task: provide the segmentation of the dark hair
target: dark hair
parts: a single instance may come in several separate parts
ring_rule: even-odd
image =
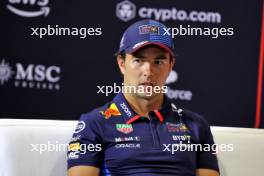
[[[126,57],[126,52],[124,50],[119,53],[119,54],[124,61]]]
[[[125,59],[126,57],[126,53],[123,49],[123,51],[114,53],[114,56],[115,58],[119,56],[120,55],[122,59],[126,60]]]

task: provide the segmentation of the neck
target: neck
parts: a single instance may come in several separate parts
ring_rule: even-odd
[[[143,117],[149,117],[149,112],[155,109],[159,109],[162,107],[164,96],[162,93],[152,97],[153,98],[148,99],[140,98],[135,95],[136,94],[128,93],[124,93],[124,95],[131,108],[139,115]]]

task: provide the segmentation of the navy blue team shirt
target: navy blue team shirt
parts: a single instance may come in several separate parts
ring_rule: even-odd
[[[101,175],[108,175],[153,176],[195,176],[196,169],[201,168],[219,171],[216,155],[212,151],[205,150],[193,151],[176,148],[179,144],[184,145],[197,144],[204,145],[206,144],[212,146],[214,143],[212,135],[208,124],[203,117],[191,111],[178,109],[165,97],[162,109],[149,112],[149,118],[138,116],[132,109],[127,102],[123,94],[119,93],[112,101],[103,106],[81,116],[70,143],[68,154],[68,169],[74,166],[92,166],[100,168]]]

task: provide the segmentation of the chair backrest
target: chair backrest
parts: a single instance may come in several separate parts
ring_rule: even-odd
[[[78,121],[46,120],[32,120],[0,119],[0,176],[66,176],[66,148],[75,127]],[[222,176],[262,176],[264,172],[263,164],[264,162],[264,130],[262,129],[236,128],[226,127],[211,127],[216,144],[232,144],[234,151],[219,151],[218,156]]]
[[[211,127],[212,132],[214,137],[215,143],[219,145],[224,144],[233,144],[233,152],[222,151],[220,150],[218,154],[218,158],[221,171],[221,176],[264,176],[264,129],[244,128],[222,127]]]
[[[0,176],[66,176],[66,151],[62,151],[65,149],[60,144],[67,144],[71,138],[74,129],[77,121],[68,121],[46,120],[18,120],[0,119],[0,142],[1,140],[0,149]],[[44,146],[48,147],[45,150]]]

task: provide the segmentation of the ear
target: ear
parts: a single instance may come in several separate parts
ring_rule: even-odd
[[[120,56],[122,55],[118,55],[117,58],[117,62],[121,73],[124,75],[126,69],[125,66],[125,59]]]

